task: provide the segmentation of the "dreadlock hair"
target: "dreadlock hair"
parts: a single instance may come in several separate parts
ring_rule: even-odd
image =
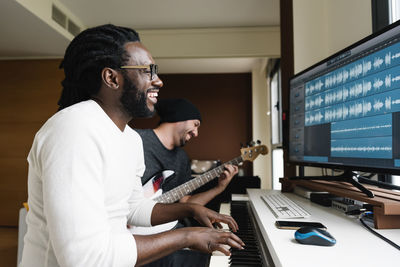
[[[123,46],[128,42],[140,42],[139,34],[134,30],[109,24],[107,24],[84,30],[72,40],[66,50],[64,58],[60,65],[60,69],[64,68],[65,78],[61,83],[63,87],[61,96],[58,102],[59,110],[63,109],[76,103],[90,99],[94,95],[98,93],[101,85],[101,71],[106,67],[116,69],[123,65],[127,62],[129,56]]]

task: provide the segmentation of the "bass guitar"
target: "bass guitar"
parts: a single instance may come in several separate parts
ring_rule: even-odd
[[[163,183],[174,176],[174,171],[170,170],[163,170],[155,175],[143,186],[144,194],[148,198],[150,198],[159,203],[173,203],[197,189],[212,180],[220,176],[225,171],[225,165],[238,165],[245,161],[254,161],[260,154],[265,155],[268,153],[268,149],[264,144],[256,146],[241,148],[241,155],[211,170],[206,172],[171,190],[167,192],[163,193],[161,188]],[[152,234],[172,229],[176,225],[177,221],[172,222],[152,227],[132,227],[130,232],[137,234]]]

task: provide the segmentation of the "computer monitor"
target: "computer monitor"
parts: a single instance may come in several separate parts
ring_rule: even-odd
[[[289,162],[299,165],[323,167],[348,171],[363,171],[377,173],[400,174],[400,21],[380,31],[365,38],[297,74],[290,79],[289,154]]]

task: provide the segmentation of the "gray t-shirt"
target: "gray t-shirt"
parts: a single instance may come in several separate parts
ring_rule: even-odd
[[[158,172],[165,170],[173,170],[176,175],[165,181],[162,187],[164,193],[190,180],[191,178],[191,169],[189,157],[183,149],[179,147],[177,147],[172,150],[165,148],[152,129],[135,129],[141,137],[143,142],[145,164],[146,168],[142,178],[142,183],[143,185]]]

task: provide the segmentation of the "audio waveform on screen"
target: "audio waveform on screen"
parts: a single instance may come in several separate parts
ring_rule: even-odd
[[[370,54],[362,59],[356,60],[348,64],[329,72],[322,76],[307,82],[305,86],[305,95],[308,96],[328,90],[361,79],[365,78],[391,68],[395,67],[400,64],[400,43],[396,43],[376,52]]]
[[[399,129],[400,101],[400,27],[392,36],[367,42],[351,47],[324,60],[292,78],[290,82],[290,117],[289,154],[291,159],[302,162],[306,161],[322,163],[327,162],[342,166],[371,166],[395,168],[400,166],[398,134]]]
[[[356,152],[368,152],[387,151],[392,151],[392,147],[388,146],[381,147],[375,146],[362,146],[358,147],[354,146],[337,146],[331,148],[331,151],[347,152],[351,151],[350,152],[358,151]]]
[[[370,126],[356,127],[332,131],[332,133],[347,133],[367,131],[371,131],[383,129],[390,128],[393,126],[390,124],[385,124],[383,125]]]
[[[391,114],[385,114],[376,116],[363,118],[352,120],[347,120],[339,122],[335,122],[331,124],[331,139],[344,139],[365,137],[384,136],[392,136],[392,118]]]
[[[323,107],[323,108],[313,110],[305,112],[305,125],[308,126],[319,124],[359,118],[370,116],[373,116],[400,111],[400,90],[394,90],[386,92],[380,94],[376,94],[361,98],[351,101],[347,101],[343,103]]]
[[[392,69],[367,78],[332,89],[320,93],[305,97],[305,110],[308,111],[332,105],[349,101],[392,90],[400,90],[400,66]]]
[[[385,137],[357,138],[341,139],[337,139],[331,140],[331,157],[340,157],[373,158],[385,158],[389,159],[392,158],[392,136],[383,136]]]

